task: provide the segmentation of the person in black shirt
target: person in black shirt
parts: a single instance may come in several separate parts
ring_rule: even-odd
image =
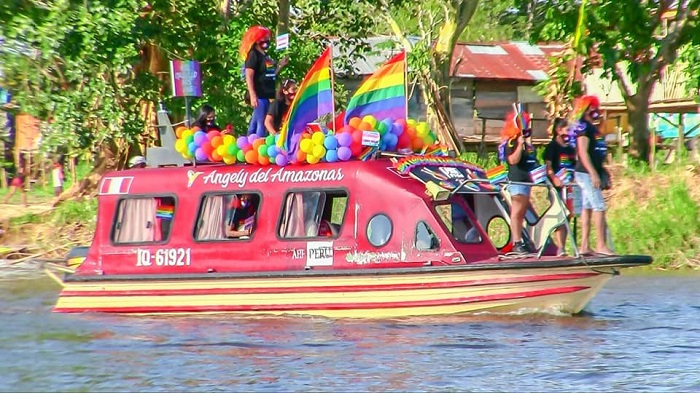
[[[267,136],[267,132],[264,124],[271,100],[275,98],[275,85],[277,74],[289,62],[285,56],[277,66],[273,59],[266,53],[270,46],[271,34],[270,29],[260,26],[252,26],[245,34],[242,44],[242,50],[246,50],[245,46],[252,45],[247,50],[245,65],[245,79],[249,101],[254,110],[249,126],[248,135],[257,134],[261,137]]]
[[[530,141],[531,132],[529,115],[523,114],[524,125],[518,125],[515,120],[515,113],[510,113],[506,120],[502,136],[508,139],[505,149],[505,154],[508,165],[508,177],[511,182],[531,183],[530,172],[537,167],[535,150]],[[511,184],[507,187],[511,197],[510,227],[513,240],[513,253],[527,253],[531,251],[522,238],[523,223],[526,212],[530,204],[530,185],[522,184]]]
[[[582,201],[581,223],[582,227],[581,251],[584,255],[593,253],[589,238],[591,217],[596,228],[597,241],[596,252],[603,255],[615,255],[607,244],[606,206],[603,197],[602,190],[610,187],[610,177],[603,164],[607,157],[607,146],[604,138],[599,131],[594,122],[600,118],[598,98],[591,96],[585,96],[578,99],[575,105],[574,113],[581,113],[574,127],[576,138],[576,147],[578,158],[575,177],[576,182],[581,189]]]
[[[546,147],[543,153],[543,157],[547,170],[548,177],[556,189],[561,193],[565,185],[557,175],[562,168],[569,172],[572,176],[575,168],[576,158],[576,151],[574,147],[569,144],[568,124],[566,120],[557,117],[554,122],[552,128],[552,139]],[[557,256],[566,256],[565,247],[567,234],[567,230],[566,226],[562,226],[556,229],[556,236],[554,239],[557,246]]]
[[[270,106],[265,121],[265,128],[271,135],[275,135],[279,132],[283,119],[297,92],[297,85],[295,81],[291,79],[286,79],[280,86],[275,99]]]

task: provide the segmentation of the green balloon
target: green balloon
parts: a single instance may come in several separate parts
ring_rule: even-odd
[[[258,149],[258,155],[263,157],[267,157],[268,155],[267,150],[268,146],[264,145],[260,145]]]
[[[230,144],[227,147],[228,154],[233,157],[237,157],[239,150],[235,142]]]
[[[236,152],[236,157],[239,162],[245,162],[245,154],[243,150],[238,150],[237,154]]]
[[[268,146],[274,145],[275,141],[274,135],[268,135],[265,139],[265,144]]]

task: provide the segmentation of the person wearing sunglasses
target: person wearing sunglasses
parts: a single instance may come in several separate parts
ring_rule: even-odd
[[[276,95],[275,99],[272,103],[266,116],[264,125],[269,134],[276,135],[279,131],[284,117],[296,95],[297,89],[297,85],[295,81],[291,79],[286,79],[280,86]]]
[[[248,135],[257,134],[261,137],[266,136],[265,118],[269,110],[270,100],[274,99],[276,93],[275,88],[277,75],[288,62],[288,57],[283,58],[278,65],[267,53],[270,46],[271,32],[268,28],[261,26],[253,26],[246,31],[243,38],[240,51],[245,60],[245,78],[248,101],[253,108],[253,113],[248,130]]]

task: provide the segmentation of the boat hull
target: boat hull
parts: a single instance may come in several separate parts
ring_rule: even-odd
[[[395,269],[391,272],[366,271],[356,272],[301,272],[297,274],[232,275],[220,274],[176,277],[131,276],[127,278],[73,277],[65,282],[54,312],[93,312],[147,314],[231,313],[274,315],[288,314],[309,315],[339,318],[385,318],[452,314],[487,311],[494,312],[515,312],[525,310],[575,314],[580,312],[612,276],[616,274],[619,265],[601,263],[593,267],[589,264],[573,264],[557,267],[546,267],[448,268]]]

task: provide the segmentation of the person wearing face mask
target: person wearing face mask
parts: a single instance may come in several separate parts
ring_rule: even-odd
[[[226,236],[230,238],[248,238],[252,233],[255,222],[255,218],[257,210],[257,204],[254,202],[255,194],[241,194],[232,198],[229,209],[229,213],[226,221],[225,232]]]
[[[504,146],[506,160],[508,164],[508,180],[514,182],[531,183],[530,172],[537,167],[537,162],[534,148],[530,141],[531,133],[530,116],[525,111],[520,120],[516,120],[516,113],[511,111],[506,118],[502,136],[506,142]],[[521,254],[529,253],[530,249],[522,237],[523,223],[526,212],[530,204],[530,185],[522,184],[511,184],[507,187],[511,197],[510,227],[513,240],[513,247],[512,252]]]
[[[568,133],[568,122],[564,119],[556,118],[552,127],[552,139],[544,149],[543,156],[547,170],[547,174],[549,179],[564,199],[563,190],[565,185],[562,180],[556,174],[563,168],[572,175],[575,169],[576,159],[576,150],[570,143],[570,137]],[[567,229],[564,225],[556,229],[556,236],[554,239],[557,246],[557,256],[566,256],[565,247],[567,233]]]
[[[270,135],[275,135],[279,132],[283,119],[297,92],[297,86],[295,81],[291,79],[286,79],[280,86],[275,99],[270,106],[265,121],[265,127]]]
[[[248,130],[248,135],[257,134],[261,137],[266,136],[265,118],[269,110],[270,100],[275,98],[275,90],[276,78],[279,72],[288,62],[288,57],[283,58],[277,66],[273,59],[266,53],[270,45],[271,33],[268,28],[261,26],[253,26],[245,32],[240,49],[240,54],[245,60],[244,72],[247,91],[247,100],[254,109]]]
[[[582,227],[581,248],[581,254],[586,255],[593,254],[590,244],[590,229],[592,220],[596,228],[597,241],[596,253],[604,255],[614,255],[607,243],[606,205],[603,197],[602,190],[610,188],[610,174],[604,167],[604,163],[607,157],[607,146],[604,137],[594,123],[600,118],[598,97],[592,96],[583,96],[575,101],[573,115],[575,121],[574,130],[576,138],[576,149],[578,158],[575,177],[576,183],[581,189],[582,202],[581,223]]]
[[[204,104],[200,109],[197,117],[194,123],[193,122],[193,127],[199,127],[202,131],[207,132],[211,130],[220,130],[218,125],[216,123],[216,116],[215,111],[210,105]]]

